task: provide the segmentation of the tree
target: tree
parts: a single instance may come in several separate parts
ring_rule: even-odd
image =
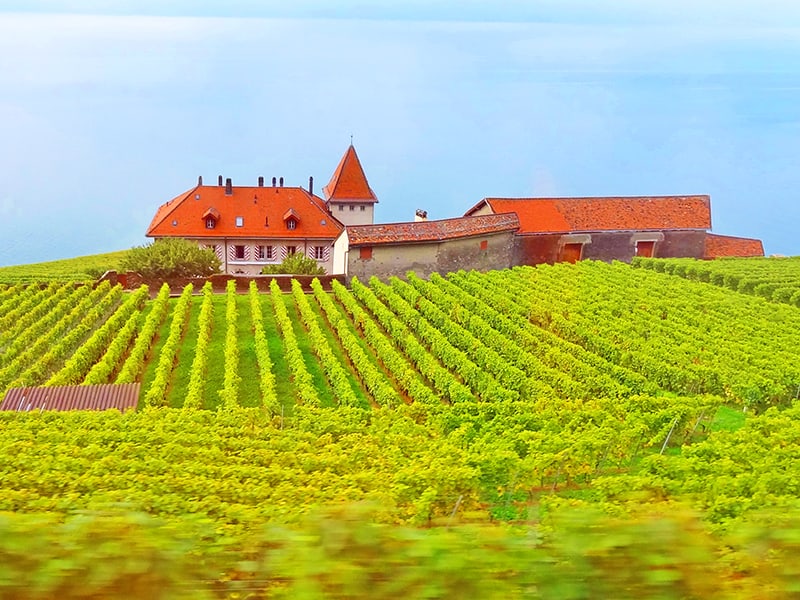
[[[147,245],[134,247],[121,261],[121,267],[123,271],[132,271],[137,272],[146,278],[157,278],[206,276],[221,272],[221,263],[212,249],[208,248],[202,248],[196,243],[180,238],[164,238]]]
[[[321,275],[325,274],[325,269],[317,264],[315,260],[301,253],[294,253],[289,255],[279,265],[267,265],[262,270],[262,274],[285,274],[308,275]]]

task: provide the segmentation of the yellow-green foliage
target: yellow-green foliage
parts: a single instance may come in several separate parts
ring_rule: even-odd
[[[79,257],[68,259],[4,267],[0,267],[0,283],[71,281],[85,282],[95,280],[106,271],[118,269],[123,258],[130,251],[124,250],[113,252]]]

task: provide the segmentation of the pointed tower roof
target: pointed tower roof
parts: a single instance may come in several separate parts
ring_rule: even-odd
[[[354,148],[352,142],[341,160],[328,184],[322,188],[327,202],[343,201],[352,202],[378,203],[376,195],[370,188],[359,159]]]

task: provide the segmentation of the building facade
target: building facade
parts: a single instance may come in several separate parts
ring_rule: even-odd
[[[257,186],[234,186],[231,180],[219,177],[216,186],[203,185],[202,178],[198,179],[198,185],[160,206],[145,235],[152,238],[179,237],[187,239],[214,250],[221,262],[225,273],[252,275],[258,274],[266,265],[278,264],[291,254],[302,253],[313,259],[329,274],[345,273],[347,248],[343,235],[346,224],[372,224],[377,197],[370,187],[352,143],[343,156],[330,181],[324,188],[325,200],[315,195],[311,177],[307,189],[300,187],[284,187],[283,178],[272,178],[270,186],[259,176]]]
[[[427,277],[434,272],[445,273],[462,269],[489,270],[511,268],[515,244],[515,233],[519,227],[519,222],[515,214],[498,214],[431,221],[423,220],[413,222],[382,224],[347,227],[345,235],[348,239],[347,275],[365,280],[374,275],[380,278],[403,276],[409,271],[414,271],[418,276]]]
[[[760,240],[733,238],[709,233],[711,226],[710,196],[705,195],[689,196],[556,198],[485,198],[466,212],[466,216],[513,212],[518,215],[520,222],[514,253],[514,263],[529,265],[590,259],[608,261],[616,260],[630,262],[634,256],[711,258],[709,248],[717,249],[717,256],[764,256]],[[735,244],[728,242],[732,240],[740,240]]]

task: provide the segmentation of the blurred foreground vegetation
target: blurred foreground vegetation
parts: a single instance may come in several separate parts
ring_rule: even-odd
[[[463,525],[430,529],[374,524],[365,508],[353,505],[318,513],[293,527],[262,526],[232,540],[201,519],[162,520],[140,513],[79,513],[60,520],[51,515],[0,514],[0,598],[292,598],[296,600],[326,598],[529,598],[556,599],[613,598],[618,599],[683,598],[794,598],[800,585],[800,570],[794,560],[800,548],[800,520],[783,521],[780,527],[757,525],[720,539],[708,533],[699,517],[681,506],[616,519],[583,509],[564,509],[543,522],[520,526]]]

